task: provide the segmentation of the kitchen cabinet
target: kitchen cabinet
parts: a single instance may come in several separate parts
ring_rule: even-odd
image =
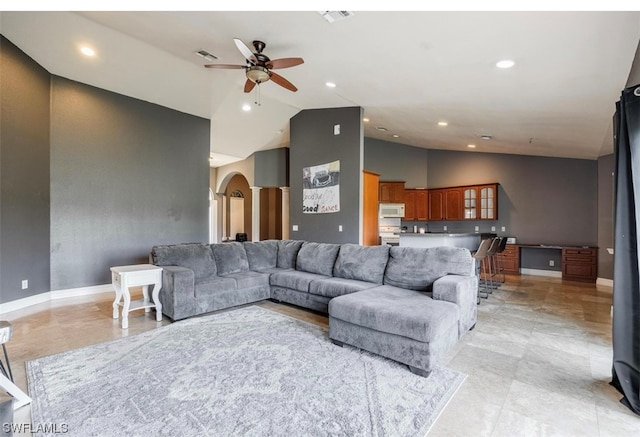
[[[444,220],[444,190],[440,189],[435,190],[429,190],[428,194],[429,204],[428,212],[429,216],[429,220],[438,221]]]
[[[404,220],[429,220],[428,212],[429,208],[428,205],[429,201],[428,196],[428,190],[424,189],[405,189],[404,193],[405,213]]]
[[[378,209],[379,201],[379,175],[365,170],[363,173],[363,227],[362,244],[366,246],[379,245]]]
[[[380,181],[379,184],[379,203],[404,203],[405,201],[404,197],[405,191],[404,186],[406,182],[400,181]]]
[[[520,274],[520,250],[518,245],[511,244],[507,244],[503,252],[498,254],[499,265],[501,266],[504,273],[511,274]]]
[[[445,190],[444,197],[444,220],[461,220],[463,216],[462,215],[462,190],[459,188],[449,188]]]
[[[597,249],[589,247],[564,247],[562,250],[562,275],[563,279],[579,281],[594,282],[597,276]]]
[[[428,214],[429,220],[461,220],[462,214],[462,189],[455,187],[457,188],[447,188],[432,190],[428,190]]]
[[[498,216],[498,209],[497,184],[488,184],[484,185],[462,187],[462,195],[463,199],[462,216],[463,220],[497,220]]]

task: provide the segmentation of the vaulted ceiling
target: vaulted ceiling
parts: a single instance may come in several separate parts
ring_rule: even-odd
[[[640,40],[640,12],[354,12],[352,17],[330,23],[316,11],[284,12],[105,12],[2,12],[0,16],[0,31],[51,73],[212,120],[211,151],[223,157],[242,159],[256,151],[288,145],[288,120],[302,109],[353,106],[362,106],[368,122],[364,122],[365,136],[424,148],[466,150],[474,143],[477,151],[593,159],[612,152],[611,121],[621,90],[625,87]],[[243,70],[215,70],[202,67],[209,63],[244,64],[245,60],[232,40],[237,36],[250,47],[253,39],[266,42],[264,53],[273,58],[302,57],[305,64],[277,71],[300,89],[295,94],[269,81],[247,94],[242,91],[246,79]],[[90,45],[97,55],[89,59],[78,53],[81,45]],[[496,62],[507,58],[516,62],[512,69],[497,69]],[[202,48],[219,58],[212,62],[193,54]],[[336,88],[326,87],[326,82],[336,83]],[[251,111],[241,109],[249,103]]]

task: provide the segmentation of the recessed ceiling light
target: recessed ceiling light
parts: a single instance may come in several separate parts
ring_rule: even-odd
[[[332,82],[326,82],[325,85],[330,88],[335,88],[336,86],[336,84]]]
[[[437,123],[439,124],[437,125],[442,126],[446,126],[449,124],[445,121],[441,121]]]
[[[399,138],[400,136],[396,134],[395,135],[394,133],[393,138]]]
[[[389,129],[386,128],[381,126],[377,126],[376,128],[378,131],[385,132]]]
[[[512,60],[502,60],[496,63],[496,67],[503,69],[505,69],[513,67],[515,64],[516,63]]]
[[[468,144],[468,146],[466,147],[471,148],[476,148],[476,145],[472,144]]]
[[[242,110],[246,112],[250,111],[251,109],[251,105],[247,104],[245,104],[242,106]]]
[[[368,118],[363,118],[364,123],[365,122],[369,122],[371,120]]]
[[[80,48],[81,53],[85,55],[85,56],[92,57],[96,55],[95,51],[91,48],[87,46],[84,46]]]

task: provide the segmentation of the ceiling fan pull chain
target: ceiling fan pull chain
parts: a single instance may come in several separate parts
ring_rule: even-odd
[[[260,83],[257,83],[256,90],[256,98],[254,103],[259,106],[261,106],[260,97]]]

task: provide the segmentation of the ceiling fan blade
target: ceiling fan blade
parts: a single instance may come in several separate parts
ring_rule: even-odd
[[[267,62],[267,67],[273,69],[278,69],[287,68],[299,65],[305,62],[303,59],[298,57],[293,58],[283,58],[272,60],[268,64]]]
[[[256,84],[256,83],[248,79],[247,79],[245,83],[244,90],[245,93],[248,93],[252,91]]]
[[[277,84],[291,91],[295,92],[298,90],[297,89],[293,84],[283,77],[273,72],[269,72],[270,76],[270,79]]]
[[[242,65],[222,64],[208,64],[203,66],[206,68],[219,69],[242,69],[246,68],[246,67]]]
[[[258,62],[250,48],[244,44],[244,42],[238,38],[234,38],[234,41],[237,47],[244,57],[249,61],[253,63],[254,63]]]

